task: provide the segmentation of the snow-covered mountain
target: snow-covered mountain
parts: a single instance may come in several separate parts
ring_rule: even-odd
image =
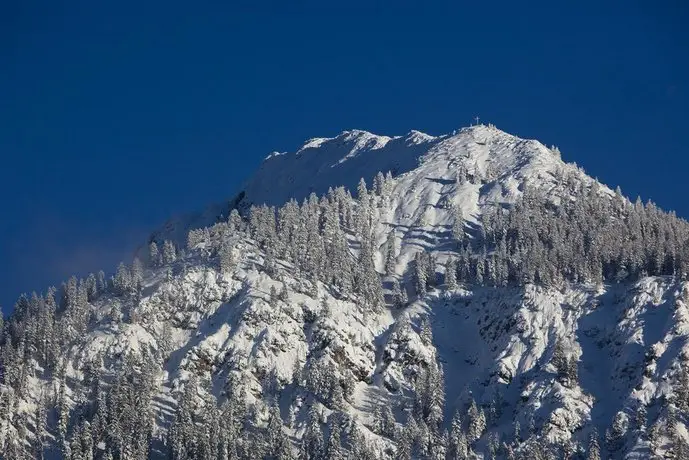
[[[82,280],[71,279],[59,290],[22,298],[3,328],[0,397],[0,448],[6,458],[150,458],[641,458],[687,458],[689,288],[684,279],[689,260],[689,224],[648,204],[633,203],[561,160],[559,151],[482,124],[437,137],[415,132],[391,138],[357,130],[310,140],[294,153],[272,153],[229,202],[171,222],[153,234],[148,252],[107,279],[101,274]]]

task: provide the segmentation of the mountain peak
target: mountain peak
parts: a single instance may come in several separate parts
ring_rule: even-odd
[[[549,183],[552,188],[554,175],[558,170],[576,168],[561,161],[559,156],[537,141],[523,139],[503,131],[492,125],[473,125],[437,137],[413,129],[405,135],[385,136],[358,129],[346,130],[333,137],[317,137],[308,140],[294,152],[274,152],[267,156],[256,171],[235,194],[231,202],[212,206],[200,213],[171,220],[162,231],[157,232],[151,239],[160,240],[168,238],[179,241],[189,229],[204,227],[227,217],[232,207],[244,207],[254,204],[280,205],[293,198],[300,202],[312,193],[325,194],[329,188],[344,187],[354,192],[361,177],[371,186],[375,174],[391,172],[395,177],[411,174],[417,177],[409,187],[416,188],[430,175],[441,175],[444,181],[452,181],[459,169],[482,175],[499,175],[501,181],[484,189],[480,199],[502,200],[512,201],[521,194],[522,184],[527,180],[539,188]]]
[[[544,146],[536,141],[522,139],[504,132],[491,125],[478,125],[460,129],[450,134],[435,137],[415,130],[403,136],[384,136],[357,129],[344,131],[335,137],[311,139],[295,152],[269,156],[256,173],[244,186],[246,201],[256,204],[279,204],[291,198],[302,199],[312,193],[323,194],[331,187],[343,186],[353,191],[361,177],[369,183],[377,173],[390,171],[395,176],[408,173],[418,168],[421,162],[431,161],[449,163],[456,167],[460,161],[470,170],[477,167],[485,171],[489,164],[503,174],[513,169],[515,173],[528,167],[553,169],[562,163]]]

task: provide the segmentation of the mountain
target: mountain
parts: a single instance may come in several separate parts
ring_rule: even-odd
[[[294,153],[273,153],[231,199],[195,215],[172,220],[151,236],[149,249],[131,264],[121,264],[110,279],[101,273],[19,299],[12,316],[3,323],[0,356],[0,449],[6,458],[333,458],[689,458],[688,297],[689,223],[649,203],[633,202],[586,175],[580,167],[563,162],[558,151],[481,124],[436,137],[413,131],[406,136],[387,137],[356,130],[308,141]]]

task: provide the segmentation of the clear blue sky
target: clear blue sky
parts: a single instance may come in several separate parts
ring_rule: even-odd
[[[43,290],[72,274],[111,268],[172,214],[194,210],[234,194],[242,181],[271,150],[292,150],[307,138],[332,135],[356,127],[383,134],[402,134],[414,128],[438,135],[468,124],[475,114],[507,131],[560,146],[565,159],[581,164],[589,173],[633,196],[642,195],[689,218],[685,184],[689,152],[685,138],[689,124],[689,14],[685,1],[480,2],[262,2],[228,2],[232,7],[203,2],[145,2],[35,1],[3,2],[0,7],[0,301],[6,312],[21,291]]]

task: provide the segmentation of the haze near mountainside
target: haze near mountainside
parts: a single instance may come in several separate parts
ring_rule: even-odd
[[[152,235],[150,249],[131,265],[121,264],[111,279],[100,273],[82,280],[70,279],[58,290],[20,298],[13,314],[3,325],[0,398],[0,448],[7,458],[47,457],[52,458],[453,458],[687,458],[686,421],[689,408],[687,269],[689,261],[689,224],[651,204],[631,203],[536,141],[520,139],[490,126],[473,126],[437,138],[416,131],[400,137],[379,136],[363,131],[346,131],[336,137],[311,139],[295,153],[272,153],[233,199],[194,216],[173,220]]]

